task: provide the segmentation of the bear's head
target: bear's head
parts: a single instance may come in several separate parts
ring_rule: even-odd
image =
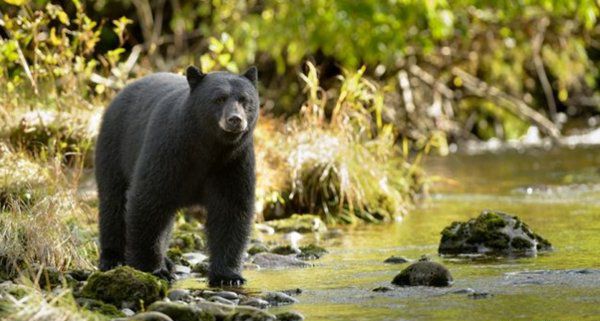
[[[189,103],[205,132],[207,130],[224,143],[231,143],[239,141],[243,137],[251,136],[257,121],[259,105],[259,97],[257,89],[257,69],[253,66],[241,75],[225,72],[215,72],[204,74],[196,66],[189,66],[186,71],[186,76],[190,89]]]

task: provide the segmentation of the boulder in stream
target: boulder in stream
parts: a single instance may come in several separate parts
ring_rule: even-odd
[[[524,223],[518,217],[495,211],[489,211],[485,210],[478,217],[465,222],[454,222],[442,231],[442,236],[438,250],[440,254],[458,255],[461,254],[497,254],[515,256],[534,256],[540,251],[547,251],[552,250],[551,244],[545,239],[535,233]]]
[[[403,270],[393,279],[392,284],[400,286],[427,286],[442,287],[452,285],[453,279],[448,269],[439,263],[428,261],[419,261],[412,264]]]

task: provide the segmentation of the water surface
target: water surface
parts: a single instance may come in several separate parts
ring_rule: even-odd
[[[300,303],[284,308],[300,312],[309,320],[600,320],[600,273],[559,273],[546,276],[510,274],[523,271],[581,269],[600,269],[600,149],[589,149],[513,152],[472,156],[460,155],[429,159],[426,164],[429,174],[446,178],[433,191],[430,198],[414,210],[399,223],[345,228],[342,237],[318,241],[331,252],[315,263],[317,267],[303,269],[246,271],[245,276],[249,281],[248,288],[262,291],[301,288]],[[454,220],[466,220],[479,214],[484,209],[499,210],[518,215],[533,229],[552,243],[556,251],[533,258],[480,260],[470,261],[440,258],[437,254],[440,231]],[[414,259],[426,254],[445,265],[452,271],[456,283],[449,289],[421,288],[398,288],[386,293],[371,292],[376,287],[388,284],[405,265],[390,265],[381,263],[392,254]],[[492,294],[488,298],[474,299],[465,294],[448,293],[465,287]]]

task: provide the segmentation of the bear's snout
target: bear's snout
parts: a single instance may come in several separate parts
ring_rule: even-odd
[[[245,110],[243,108],[238,102],[226,107],[219,122],[219,126],[225,131],[231,133],[239,133],[243,132],[247,129],[248,125],[246,118]]]

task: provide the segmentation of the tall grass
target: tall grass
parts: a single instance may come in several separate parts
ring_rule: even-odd
[[[321,215],[328,223],[352,223],[359,220],[374,222],[394,220],[404,214],[412,203],[415,195],[422,186],[420,171],[406,160],[407,155],[402,155],[394,142],[393,127],[382,121],[383,95],[376,84],[363,77],[364,69],[354,72],[348,72],[341,78],[338,92],[326,91],[320,87],[316,68],[309,63],[307,73],[300,76],[305,81],[307,98],[298,118],[288,122],[277,149],[272,150],[279,158],[270,156],[278,160],[276,172],[285,177],[279,184],[279,189],[269,194],[263,207],[265,218],[275,218],[293,213],[312,213]]]

